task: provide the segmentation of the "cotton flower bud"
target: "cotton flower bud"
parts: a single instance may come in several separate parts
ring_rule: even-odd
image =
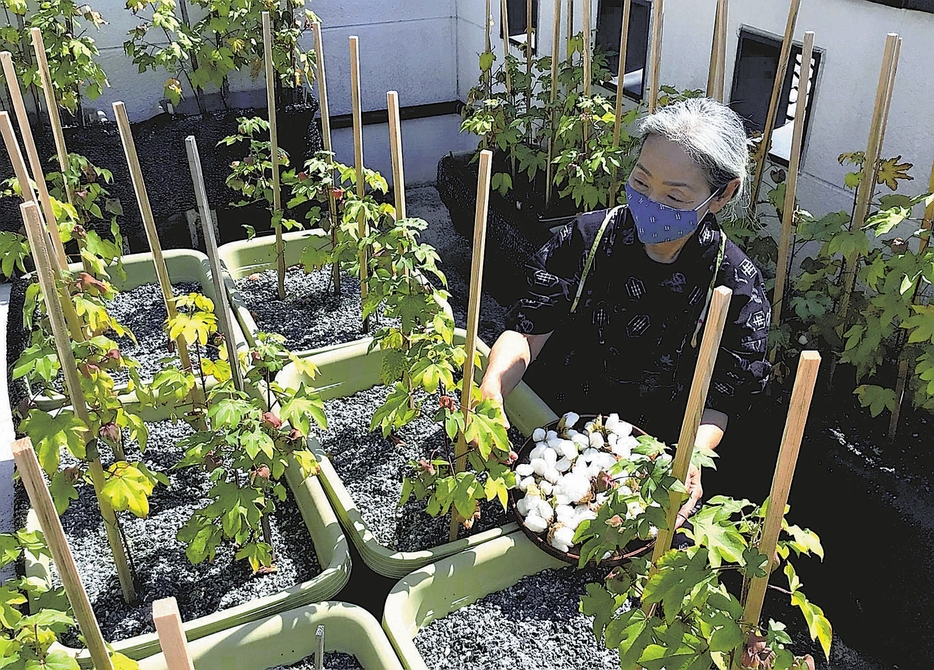
[[[578,455],[578,445],[574,442],[570,440],[562,440],[557,450],[566,460],[573,461]]]
[[[590,446],[595,449],[601,449],[605,445],[605,441],[603,436],[600,432],[595,432],[590,434],[589,441]]]
[[[112,444],[119,444],[121,437],[121,430],[115,423],[111,422],[101,426],[99,430],[99,436]]]
[[[516,466],[515,471],[517,475],[524,478],[532,475],[534,471],[531,465],[527,463],[523,463]]]
[[[543,495],[547,497],[551,496],[553,492],[553,484],[546,479],[538,484],[540,490]]]
[[[545,471],[544,476],[548,482],[555,483],[561,478],[561,473],[554,467],[550,467]]]
[[[271,412],[265,412],[262,417],[263,424],[267,427],[277,429],[282,426],[282,421],[275,413]]]
[[[553,449],[549,447],[544,452],[541,457],[549,466],[553,466],[557,462],[558,458],[558,453]]]
[[[567,430],[574,428],[575,424],[579,421],[580,417],[579,415],[573,412],[567,412],[562,418],[560,423],[563,424],[564,429]]]
[[[536,445],[536,447],[532,449],[529,456],[530,460],[538,459],[542,458],[544,451],[549,447],[544,443]]]
[[[548,523],[541,517],[535,514],[529,514],[524,521],[525,526],[531,530],[532,532],[539,533],[546,531],[548,527]]]
[[[536,428],[532,434],[532,438],[534,442],[538,443],[544,441],[546,438],[546,431],[542,428]]]
[[[566,458],[562,458],[555,463],[555,469],[560,473],[566,472],[572,468],[572,462]]]
[[[536,458],[531,460],[530,464],[535,474],[543,477],[545,472],[548,468],[548,463],[542,458]]]

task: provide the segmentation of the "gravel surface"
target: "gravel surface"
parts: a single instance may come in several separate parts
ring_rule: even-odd
[[[594,638],[591,618],[579,613],[579,602],[587,583],[601,581],[604,573],[593,570],[579,571],[569,567],[557,570],[549,570],[524,578],[509,588],[489,595],[440,619],[434,621],[418,633],[414,642],[429,668],[436,670],[471,668],[521,670],[563,669],[588,670],[619,670],[619,652],[604,649]]]
[[[363,670],[363,666],[359,664],[354,656],[347,654],[336,652],[327,652],[324,654],[323,665],[324,670]],[[300,670],[316,670],[315,658],[314,654],[306,657],[294,664],[286,666],[275,666],[267,670],[287,670],[291,669]]]
[[[157,283],[148,283],[131,290],[118,293],[108,310],[111,316],[131,331],[136,338],[137,344],[129,337],[115,338],[123,354],[139,362],[139,374],[144,381],[150,379],[163,368],[162,360],[170,356],[174,365],[178,366],[177,354],[169,353],[167,336],[163,327],[167,319],[167,315],[161,290]],[[177,296],[192,293],[201,293],[201,285],[194,282],[181,282],[173,285],[173,294]],[[116,384],[127,383],[128,376],[121,371],[113,375]],[[193,364],[197,365],[199,360],[196,348],[190,348],[190,354]],[[216,355],[215,349],[208,355]]]
[[[150,500],[150,515],[144,520],[122,513],[123,529],[140,583],[138,587],[139,603],[131,608],[123,602],[104,531],[91,487],[81,487],[79,500],[74,502],[62,518],[63,525],[84,583],[106,639],[114,641],[153,631],[151,604],[158,599],[175,595],[183,620],[189,620],[280,591],[320,574],[321,570],[300,513],[290,493],[286,501],[278,504],[271,522],[278,572],[255,578],[246,561],[233,561],[234,550],[231,545],[221,545],[213,562],[192,566],[186,556],[183,545],[175,539],[177,531],[204,502],[211,483],[197,468],[169,471],[184,454],[175,443],[193,431],[187,424],[162,421],[149,423],[150,439],[142,460],[152,469],[169,473],[170,487],[157,486]],[[136,446],[128,446],[127,457],[132,461],[138,453]],[[79,644],[73,636],[67,643]],[[110,454],[102,453],[105,463]]]
[[[449,448],[443,427],[431,421],[437,402],[436,397],[425,398],[423,415],[399,431],[397,439],[383,437],[380,431],[368,433],[369,419],[389,394],[389,387],[377,386],[347,397],[325,401],[328,430],[313,429],[345,487],[360,511],[364,521],[381,545],[399,551],[419,551],[446,543],[449,537],[449,516],[430,517],[424,512],[426,501],[416,501],[413,496],[402,508],[398,506],[401,495],[403,477],[410,472],[408,461],[431,457],[433,453],[447,454]],[[481,517],[469,532],[461,527],[461,536],[499,526],[508,520],[499,502],[481,505]],[[521,445],[523,438],[514,430],[509,433],[514,444]]]
[[[252,314],[260,331],[280,333],[286,337],[286,346],[295,351],[322,347],[351,341],[363,337],[359,283],[358,279],[342,273],[340,298],[333,294],[330,267],[306,274],[302,267],[287,268],[285,282],[286,300],[279,300],[277,294],[277,271],[269,270],[239,279],[236,284],[244,302]]]

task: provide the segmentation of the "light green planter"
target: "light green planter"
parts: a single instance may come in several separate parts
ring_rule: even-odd
[[[259,328],[235,285],[235,281],[255,273],[277,269],[277,261],[275,245],[275,236],[263,236],[248,240],[236,241],[222,245],[218,250],[219,256],[228,275],[226,284],[231,301],[231,307],[235,312],[243,333],[252,346]],[[310,244],[320,249],[331,245],[329,233],[319,229],[314,229],[287,233],[283,235],[286,267],[299,264],[304,250]]]
[[[275,594],[270,595],[196,619],[183,623],[189,640],[194,640],[247,623],[330,598],[337,594],[350,579],[351,561],[348,545],[339,523],[318,480],[312,476],[303,480],[297,466],[292,465],[285,473],[309,533],[322,573],[312,579]],[[114,650],[136,659],[143,659],[160,651],[157,634],[151,633],[112,643]],[[49,579],[48,559],[35,562],[27,562],[26,575]],[[91,660],[87,650],[65,649],[78,656],[79,664],[90,668]],[[31,530],[40,529],[34,511],[30,511],[26,527]],[[36,604],[40,606],[53,604],[40,599]]]
[[[518,529],[514,523],[428,549],[415,552],[402,552],[380,545],[366,525],[358,508],[344,486],[317,440],[311,438],[308,447],[315,455],[321,467],[319,478],[343,526],[366,564],[381,575],[398,578],[414,570],[443,558],[500,537]],[[367,353],[372,339],[366,338],[339,348],[314,354],[309,357],[319,369],[319,375],[313,381],[301,374],[290,364],[276,378],[283,387],[297,388],[302,382],[314,386],[324,399],[348,396],[381,383],[379,377],[382,353],[378,350]],[[538,396],[523,382],[506,399],[506,411],[512,425],[525,435],[529,435],[537,427],[557,418]],[[478,348],[485,366],[489,348],[480,341]],[[455,336],[462,342],[466,335],[460,328]],[[360,417],[360,421],[369,422],[370,417]]]
[[[163,252],[171,283],[192,282],[200,284],[203,294],[216,301],[216,297],[208,257],[196,250],[172,249]],[[145,284],[158,282],[151,253],[140,253],[123,256],[123,264],[126,274],[125,280],[121,280],[114,275],[112,283],[118,291],[129,291]],[[39,395],[35,401],[39,408],[47,411],[61,407],[65,399],[61,394]],[[247,347],[247,341],[237,324],[235,319],[231,319],[238,351]],[[70,271],[77,272],[84,270],[80,263],[74,263],[69,266]],[[115,390],[121,396],[128,391],[126,385],[118,385]],[[212,378],[209,383],[214,383]]]
[[[401,580],[390,592],[384,608],[383,625],[406,670],[430,670],[413,642],[419,631],[432,622],[489,594],[508,588],[523,578],[546,569],[567,567],[566,563],[550,556],[536,546],[519,531],[483,544],[413,572]]]
[[[261,670],[278,665],[290,665],[316,652],[316,629],[318,625],[325,625],[325,651],[352,654],[366,670],[402,670],[402,666],[385,634],[371,614],[355,605],[338,602],[324,602],[291,610],[270,618],[243,625],[196,640],[188,645],[192,660],[197,670]],[[162,653],[141,661],[139,670],[168,670]]]

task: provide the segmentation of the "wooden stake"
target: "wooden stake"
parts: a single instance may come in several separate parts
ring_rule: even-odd
[[[582,4],[583,20],[583,71],[584,97],[590,97],[592,86],[592,77],[591,73],[592,61],[591,36],[591,0],[583,0]],[[589,130],[589,124],[584,126],[585,137]]]
[[[318,625],[316,629],[316,643],[315,666],[315,670],[324,670],[323,663],[323,659],[325,651],[325,625]]]
[[[555,104],[557,95],[559,54],[560,46],[561,14],[562,0],[554,0],[553,35],[551,58],[551,112],[549,122],[546,173],[546,209],[551,202],[552,192],[553,167],[552,163],[554,152],[555,120]]]
[[[896,33],[890,33],[887,37],[885,46],[867,147],[857,194],[851,226],[851,230],[860,230],[866,219],[875,187],[882,139],[884,132],[897,62],[899,37]],[[859,258],[855,254],[853,258],[844,258],[843,292],[837,311],[842,320],[837,332],[842,334],[846,327],[846,319],[859,265]],[[837,365],[831,364],[830,379],[831,381]]]
[[[152,605],[153,619],[168,670],[195,670],[188,648],[187,641],[176,599],[172,597],[156,600]]]
[[[33,27],[30,31],[38,66],[38,70],[42,84],[57,154],[61,171],[64,176],[68,168],[67,151],[57,103],[54,93],[41,28]],[[74,191],[68,181],[63,179],[68,202],[74,204]]]
[[[231,311],[224,283],[224,275],[221,266],[210,211],[196,139],[192,136],[188,136],[185,141],[191,175],[193,181],[195,194],[201,217],[207,253],[209,259],[215,293],[215,312],[221,332],[227,346],[228,360],[234,385],[238,391],[244,391],[244,381],[239,365],[237,343],[233,326],[230,316]]]
[[[508,20],[508,13],[507,0],[501,0],[501,21],[503,33],[504,55],[504,67],[506,91],[507,95],[511,95],[512,90],[511,83],[511,77],[508,65],[508,57],[510,53],[509,25]]]
[[[68,262],[61,239],[56,218],[52,209],[51,200],[27,114],[17,76],[10,52],[4,50],[0,55],[0,60],[22,137],[33,178],[38,192],[46,227],[50,237],[52,254],[59,270],[67,270]],[[29,186],[23,188],[24,194]]]
[[[795,218],[796,187],[798,178],[807,104],[811,65],[815,33],[810,31],[804,33],[801,65],[792,139],[783,208],[783,212],[772,306],[772,323],[775,328],[780,325],[785,285],[787,275],[793,227]]]
[[[761,182],[770,149],[776,114],[788,64],[790,52],[801,0],[790,0],[790,7],[769,105],[762,136],[754,158],[754,168],[748,216],[753,217],[756,211],[757,204]]]
[[[275,73],[272,52],[272,43],[271,26],[269,12],[262,12],[266,86],[272,170],[273,210],[273,221],[282,216],[281,193],[279,167],[279,151],[277,133],[275,94]],[[277,288],[279,300],[285,300],[285,288],[284,284],[286,268],[282,227],[281,222],[274,226],[276,233],[276,245],[278,280]]]
[[[476,356],[479,325],[483,267],[490,189],[492,152],[488,150],[480,151],[480,157],[474,232],[471,263],[471,276],[467,318],[466,360],[464,364],[461,399],[461,407],[465,417],[465,425],[469,423],[474,381],[474,361]],[[467,444],[462,432],[455,446],[455,472],[462,472],[467,468]],[[451,540],[456,539],[458,530],[457,518],[452,513]]]
[[[356,188],[357,196],[362,200],[365,195],[364,158],[361,87],[361,83],[359,59],[359,41],[357,36],[350,36],[351,85],[353,120],[354,149],[356,172]],[[365,303],[368,293],[368,282],[367,253],[365,249],[361,249],[358,256],[360,279],[361,301]],[[367,224],[365,215],[361,209],[358,222],[358,233],[361,239],[367,235]],[[363,333],[369,332],[369,317],[363,320]]]
[[[81,388],[79,374],[62,312],[58,302],[50,298],[55,294],[54,267],[47,250],[40,240],[44,232],[38,207],[33,201],[21,204],[21,212],[32,249],[37,275],[53,332],[55,344],[67,391],[77,418],[87,426],[92,425],[85,399]],[[125,601],[130,605],[136,602],[135,588],[115,513],[109,503],[101,494],[105,481],[103,469],[96,446],[95,435],[86,434],[86,454],[93,485]]]
[[[398,220],[406,218],[406,209],[404,175],[400,116],[398,95],[397,91],[388,91],[387,96],[387,102],[389,117],[390,149],[391,149],[396,218]]]
[[[821,358],[817,351],[804,351],[800,354],[798,368],[770,493],[767,512],[758,549],[769,561],[765,570],[766,576],[751,580],[744,605],[744,621],[755,628],[758,624],[773,562],[778,537],[782,529],[782,522],[796,465]],[[735,658],[733,667],[738,668],[739,658]]]
[[[696,437],[703,413],[725,323],[732,293],[730,289],[721,286],[714,290],[699,351],[686,409],[677,444],[676,454],[672,466],[672,475],[682,482],[686,481],[694,450]],[[652,574],[660,558],[670,549],[674,533],[672,530],[659,529],[652,560]],[[667,511],[667,525],[669,529],[674,529],[681,503],[681,495],[673,491]]]
[[[567,3],[568,8],[567,19],[567,33],[566,37],[567,41],[566,54],[566,58],[570,61],[571,53],[571,42],[575,34],[574,31],[574,0],[568,0]]]
[[[653,7],[652,29],[653,28],[651,65],[650,74],[650,85],[648,105],[648,109],[649,113],[654,113],[657,108],[660,86],[660,65],[662,46],[664,11],[664,7],[663,0],[654,0]]]
[[[165,261],[147,190],[124,102],[117,101],[112,105],[123,147],[148,243],[152,254],[154,267],[169,321],[176,319],[177,311],[171,282]],[[192,371],[192,366],[187,345],[183,337],[179,336],[174,343],[182,369]],[[194,408],[204,408],[204,399],[201,390],[195,386],[190,396]],[[170,337],[169,343],[171,349],[173,342]]]
[[[904,398],[910,364],[910,361],[903,348],[900,354],[900,360],[896,388],[896,403],[895,408],[891,415],[887,437],[890,442],[894,442],[897,432],[901,409]],[[930,232],[934,223],[934,199],[926,207],[921,229],[928,232],[928,235],[920,236],[918,256],[922,256],[930,242]],[[915,284],[912,297],[912,304],[915,304],[921,284],[919,280],[915,280]],[[934,165],[932,165],[928,192],[934,193]]]
[[[492,4],[491,0],[486,0],[485,11],[486,11],[485,20],[485,52],[490,53],[492,50],[490,31],[492,22]]]
[[[725,59],[727,35],[727,24],[728,0],[717,0],[717,3],[707,88],[707,97],[712,98],[722,103],[724,99],[724,87]]]
[[[326,152],[332,154],[330,160],[333,160],[333,154],[330,123],[323,43],[320,23],[315,21],[312,25],[314,35],[320,112],[322,124],[323,147]],[[338,235],[340,228],[336,201],[332,187],[329,193],[330,232],[332,251],[338,247]],[[336,296],[340,294],[340,267],[338,262],[332,262],[332,282]],[[334,181],[334,186],[339,185]]]
[[[32,506],[36,513],[48,547],[95,667],[99,670],[113,670],[113,666],[101,631],[78,571],[37,458],[29,438],[23,438],[12,443],[12,451],[16,466],[29,497]]]
[[[0,130],[16,176],[21,186],[23,202],[32,202],[38,204],[35,192],[32,188],[26,166],[16,139],[11,120],[7,112],[3,111],[0,114]],[[69,293],[62,283],[61,271],[57,264],[53,263],[52,269],[54,274],[53,282],[56,287],[59,300],[69,332],[73,340],[80,341],[86,340],[83,328],[83,323],[77,314]],[[52,257],[51,242],[48,234],[43,232],[31,244],[42,244],[50,258]]]
[[[527,76],[531,77],[532,61],[533,16],[533,0],[527,0],[526,13],[527,20],[526,33],[526,56]]]
[[[626,63],[628,47],[628,36],[631,14],[631,0],[623,0],[621,34],[620,39],[617,89],[614,130],[614,148],[619,149],[622,121],[624,90],[624,80],[626,72]],[[611,182],[609,207],[617,205],[617,192],[618,188],[617,167],[613,166],[611,170]]]

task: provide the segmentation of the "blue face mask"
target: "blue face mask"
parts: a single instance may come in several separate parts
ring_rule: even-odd
[[[625,185],[628,207],[634,219],[639,240],[644,244],[655,244],[673,241],[692,233],[699,227],[698,211],[722,191],[716,191],[706,200],[697,207],[690,210],[679,210],[655,201],[633,189],[627,181]]]

